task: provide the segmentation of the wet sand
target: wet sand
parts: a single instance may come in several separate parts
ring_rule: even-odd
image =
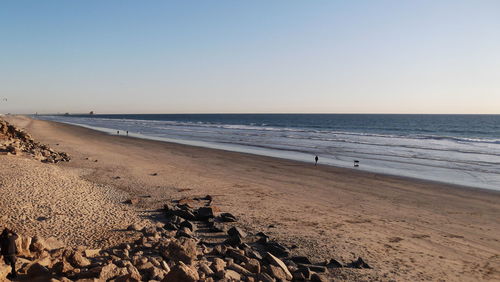
[[[142,196],[140,206],[145,210],[151,210],[162,206],[165,201],[191,195],[213,195],[215,206],[241,217],[241,226],[250,231],[263,231],[289,246],[296,245],[292,253],[309,256],[315,262],[331,258],[347,263],[360,256],[374,268],[370,270],[360,270],[353,274],[341,271],[337,274],[340,279],[423,280],[470,281],[500,279],[500,192],[369,173],[350,169],[322,166],[260,156],[119,136],[113,136],[81,127],[19,117],[7,117],[8,121],[28,131],[36,139],[72,156],[72,162],[56,164],[62,170],[77,170],[84,180],[136,196]]]

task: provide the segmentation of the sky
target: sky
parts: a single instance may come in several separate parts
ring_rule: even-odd
[[[103,1],[0,0],[0,113],[82,113],[92,111],[99,113],[415,113],[500,114],[500,1],[461,0],[421,1],[298,1],[294,0],[146,1],[109,0]]]

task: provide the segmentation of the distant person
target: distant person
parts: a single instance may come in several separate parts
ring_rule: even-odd
[[[117,135],[121,134],[120,133],[119,129],[117,132]]]
[[[315,167],[317,165],[319,158],[316,154],[315,159]]]
[[[15,242],[18,237],[18,235],[9,229],[5,228],[0,236],[0,253],[4,258],[6,264],[11,266],[12,270],[9,278],[17,278],[17,273],[15,268],[16,260],[17,248]]]
[[[127,137],[129,135],[129,131],[127,129],[126,133]]]

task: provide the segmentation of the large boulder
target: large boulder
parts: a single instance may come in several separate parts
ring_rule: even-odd
[[[74,267],[81,268],[88,266],[92,263],[79,252],[75,252],[72,256],[69,257],[69,261]]]
[[[177,262],[181,261],[187,264],[191,264],[196,259],[197,255],[197,245],[195,239],[185,238],[182,237],[176,240],[172,240],[162,252],[162,256],[166,259],[169,259]]]
[[[199,280],[199,276],[197,271],[189,266],[184,264],[181,260],[179,263],[175,265],[162,281],[163,282],[195,282]]]
[[[54,237],[50,237],[46,239],[36,236],[38,237],[34,237],[32,241],[31,240],[30,250],[36,253],[41,253],[45,250],[47,251],[51,251],[62,248],[64,247],[64,243],[63,243],[55,238]]]
[[[118,268],[115,264],[111,263],[110,264],[103,266],[98,267],[91,269],[91,272],[95,273],[95,277],[99,279],[101,281],[106,281],[115,277],[128,274],[128,271],[124,268]]]

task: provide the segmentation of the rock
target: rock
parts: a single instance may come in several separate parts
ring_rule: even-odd
[[[181,223],[179,226],[181,228],[185,227],[189,229],[192,232],[196,231],[196,226],[191,222],[186,220],[182,222]]]
[[[165,222],[164,229],[169,230],[178,230],[179,228],[179,226],[173,223],[169,222],[167,222],[166,224]]]
[[[214,218],[214,211],[212,207],[202,207],[197,210],[196,216],[198,220],[205,221],[211,218]]]
[[[42,265],[43,266],[48,267],[52,265],[52,258],[49,253],[45,252],[34,262],[36,262]]]
[[[158,260],[157,258],[153,257],[149,257],[149,259],[148,260],[156,267],[160,267],[161,269],[161,264]]]
[[[191,211],[187,210],[176,210],[175,212],[174,210],[174,215],[175,215],[182,218],[186,220],[195,220],[196,218],[194,214]]]
[[[75,252],[69,259],[69,261],[74,267],[81,268],[85,267],[90,265],[91,263],[87,258],[83,257],[81,253],[79,252]]]
[[[304,272],[299,271],[295,271],[293,274],[293,281],[300,281],[309,280],[310,275],[309,277],[307,277],[302,273]]]
[[[175,237],[178,238],[182,237],[189,238],[194,238],[192,233],[190,229],[186,227],[182,227],[184,228],[179,229],[176,233]]]
[[[237,227],[233,227],[229,229],[227,233],[228,233],[228,235],[232,237],[239,236],[241,238],[245,238],[247,235],[244,231]]]
[[[32,240],[32,238],[27,236],[23,236],[19,235],[15,242],[17,250],[18,250],[18,255],[29,257],[31,256],[30,248]]]
[[[142,272],[143,274],[143,279],[146,280],[162,280],[164,277],[166,273],[161,269],[154,266],[150,263],[148,263],[140,267],[141,274]]]
[[[183,220],[182,218],[175,215],[170,215],[172,216],[167,217],[166,221],[174,224],[179,225]]]
[[[329,259],[331,260],[326,263],[327,268],[339,268],[343,267],[341,263],[334,259]]]
[[[138,231],[142,230],[142,227],[137,224],[131,224],[133,225],[129,225],[127,228],[127,230],[132,231]]]
[[[260,273],[261,271],[261,266],[259,260],[251,258],[245,263],[244,268],[253,273]]]
[[[127,280],[134,281],[141,281],[142,279],[142,278],[138,270],[133,265],[129,265],[125,268],[127,268],[128,275],[125,275],[125,277]]]
[[[232,281],[241,281],[241,275],[235,271],[230,269],[225,271],[224,278],[229,280]]]
[[[154,236],[157,232],[156,227],[150,226],[143,228],[142,232],[143,232],[145,236]]]
[[[256,259],[260,261],[263,259],[261,255],[256,251],[250,248],[246,248],[248,249],[245,249],[246,256],[248,256],[248,257]]]
[[[204,273],[205,273],[206,276],[210,276],[214,275],[214,273],[206,263],[202,262],[200,262],[199,267],[200,270]]]
[[[311,262],[307,257],[303,256],[295,256],[291,258],[292,261],[296,263],[309,264],[311,264]]]
[[[221,214],[220,215],[220,220],[224,222],[236,222],[237,220],[237,218],[233,215],[229,213],[223,213]]]
[[[288,249],[284,246],[276,242],[268,242],[266,245],[266,250],[276,256],[281,257],[286,257],[290,255],[290,253]]]
[[[273,255],[269,252],[266,253],[266,258],[269,262],[271,264],[279,267],[284,271],[287,280],[291,280],[292,279],[292,275],[285,264],[278,258]]]
[[[167,273],[171,270],[169,266],[165,261],[161,261],[161,263],[160,263],[162,268],[165,272],[166,273]]]
[[[226,268],[237,272],[242,275],[247,276],[252,274],[252,273],[243,267],[235,263],[230,263]]]
[[[213,223],[210,227],[210,231],[213,232],[226,232],[227,228],[224,224],[217,222],[213,222]]]
[[[44,251],[44,250],[51,251],[64,247],[64,243],[61,242],[53,237],[50,237],[46,239],[41,239],[43,238],[36,236],[38,237],[34,237],[31,243],[30,250],[36,253],[40,253]]]
[[[173,205],[169,203],[165,203],[163,206],[164,211],[168,213],[169,214],[171,212],[176,210],[176,209]]]
[[[129,199],[125,202],[126,204],[135,205],[139,204],[140,200],[139,198],[135,197],[130,199]]]
[[[113,249],[112,252],[112,254],[120,258],[121,259],[128,259],[129,257],[129,253],[128,249]]]
[[[226,253],[226,255],[240,262],[248,262],[249,258],[244,255],[244,251],[243,250],[235,249],[228,249]]]
[[[39,279],[43,277],[48,277],[50,276],[50,272],[49,269],[42,265],[38,263],[32,263],[27,270],[27,277],[31,278],[35,278]]]
[[[141,265],[136,266],[139,271],[147,269],[154,267],[154,265],[150,262],[146,259],[148,258],[144,258],[144,261],[146,261],[140,264]]]
[[[326,282],[329,281],[325,278],[316,273],[313,273],[311,276],[311,282]]]
[[[197,251],[196,242],[194,239],[184,238],[179,238],[179,239],[171,241],[166,248],[162,253],[162,256],[166,259],[170,259],[176,262],[181,261],[187,264],[191,264],[197,255]]]
[[[298,269],[295,273],[294,271],[294,275],[296,275],[296,273],[301,273],[304,278],[309,280],[311,277],[312,273],[310,269],[306,267],[307,268],[302,268]]]
[[[351,262],[348,266],[354,268],[362,268],[371,269],[371,266],[370,266],[365,262],[364,261],[361,257],[357,257],[359,258],[355,261]]]
[[[216,272],[214,276],[218,279],[224,279],[225,275],[225,270],[221,270],[217,272]]]
[[[263,232],[257,232],[259,233],[255,234],[257,237],[270,238],[268,235]]]
[[[224,270],[226,266],[226,262],[223,260],[219,258],[215,258],[212,263],[211,268],[213,271],[217,273],[218,272]]]
[[[98,256],[101,251],[101,249],[87,249],[89,250],[85,250],[84,253],[86,257],[90,258]]]
[[[175,265],[162,281],[163,282],[194,282],[198,281],[199,277],[198,272],[186,265],[181,261],[179,261],[179,263]]]
[[[236,247],[240,246],[243,242],[241,237],[237,236],[230,236],[226,241],[225,239],[224,244],[230,245],[231,246]]]
[[[0,281],[8,281],[6,277],[10,274],[11,270],[11,267],[5,264],[4,263],[3,259],[1,260],[0,261]]]
[[[74,269],[72,265],[64,259],[63,259],[58,262],[54,264],[53,269],[56,273],[60,275],[71,271]]]
[[[255,242],[257,243],[265,245],[269,242],[269,238],[267,237],[261,237]]]
[[[121,268],[126,267],[129,265],[131,265],[131,262],[128,260],[118,260],[114,262],[114,264]]]
[[[258,281],[269,282],[275,282],[275,278],[274,280],[269,274],[265,273],[261,273],[259,274],[258,275]]]
[[[278,266],[273,265],[269,265],[267,269],[267,273],[271,276],[275,278],[280,281],[285,281],[287,280],[287,276],[283,269]]]
[[[91,269],[91,272],[95,273],[96,275],[95,277],[102,281],[106,281],[112,278],[124,275],[128,274],[127,273],[123,273],[123,271],[114,264],[110,262],[110,264],[104,266],[98,267]]]
[[[222,244],[217,244],[212,250],[211,254],[218,256],[222,256],[223,257],[225,256],[228,249],[228,247],[227,246]]]
[[[299,269],[303,268],[307,268],[311,270],[311,271],[324,273],[325,271],[326,273],[326,267],[317,265],[309,264],[298,264]]]

